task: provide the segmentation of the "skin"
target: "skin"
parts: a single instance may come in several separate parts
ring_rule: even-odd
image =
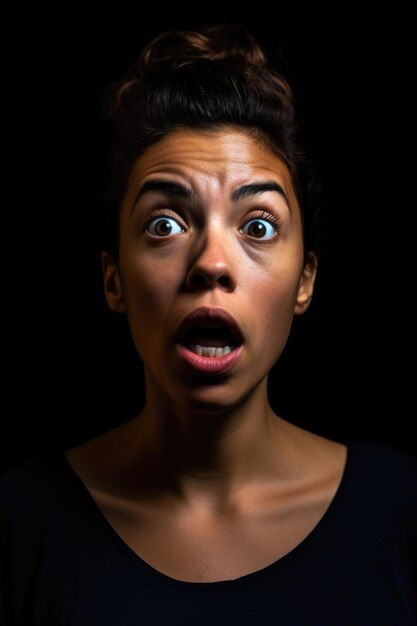
[[[141,414],[117,428],[65,454],[115,528],[132,548],[157,569],[180,580],[209,581],[236,577],[265,566],[296,546],[320,520],[340,484],[346,456],[345,447],[297,428],[273,413],[267,398],[268,373],[284,349],[294,315],[305,313],[311,301],[317,269],[315,257],[304,267],[301,215],[289,170],[282,160],[241,129],[227,127],[211,131],[177,130],[146,150],[138,159],[130,175],[120,215],[120,259],[103,250],[102,257],[105,296],[110,309],[128,316],[133,341],[144,363],[147,402]],[[178,357],[173,337],[183,317],[200,306],[223,307],[237,319],[244,336],[244,347],[237,364],[225,375],[213,377],[189,371]],[[179,198],[165,191],[149,191],[134,202],[144,183],[158,179],[180,183],[193,192],[193,199]],[[233,202],[230,195],[238,186],[270,180],[282,187],[287,199],[275,191],[268,191]],[[170,219],[175,233],[159,238],[149,232],[149,212],[156,209]],[[271,238],[261,239],[250,235],[248,221],[270,214],[280,222],[277,230],[262,222]]]
[[[256,394],[256,403],[265,399],[266,376],[285,346],[294,313],[304,313],[312,297],[315,268],[304,268],[300,213],[288,170],[282,161],[242,132],[199,133],[182,130],[172,134],[149,149],[137,163],[131,176],[121,211],[120,235],[121,249],[118,271],[107,254],[103,254],[106,298],[112,310],[127,313],[134,343],[145,365],[147,397],[164,396],[165,401],[188,410],[215,413],[229,409],[239,403],[245,395]],[[202,377],[195,377],[191,386],[171,345],[173,336],[182,318],[200,305],[220,306],[231,312],[238,321],[246,338],[244,354],[232,374],[216,384],[208,385]],[[152,241],[140,234],[149,208],[161,205],[171,209],[174,200],[161,193],[147,193],[131,211],[135,196],[145,181],[162,178],[181,182],[195,191],[197,200],[180,204],[190,215],[188,232]],[[283,220],[280,235],[265,242],[240,234],[239,228],[260,208]],[[239,185],[259,180],[276,180],[286,191],[292,212],[277,192],[270,192],[235,203],[230,202],[230,193]]]

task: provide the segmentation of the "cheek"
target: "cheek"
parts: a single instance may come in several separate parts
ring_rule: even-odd
[[[155,342],[155,335],[159,336],[164,326],[169,320],[169,314],[178,291],[181,278],[181,270],[178,263],[161,263],[152,258],[140,257],[125,263],[122,269],[124,297],[130,326],[137,347],[145,345],[149,342]]]
[[[252,288],[251,302],[256,302],[256,316],[255,323],[259,331],[260,339],[267,350],[274,353],[282,351],[289,334],[294,313],[294,309],[297,297],[299,276],[297,272],[298,262],[295,266],[276,268],[271,268],[260,275],[256,284],[256,288]]]

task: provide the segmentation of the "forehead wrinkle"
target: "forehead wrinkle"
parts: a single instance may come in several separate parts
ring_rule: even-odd
[[[180,130],[173,133],[148,149],[141,155],[132,170],[133,177],[130,179],[136,189],[148,179],[159,177],[164,178],[168,174],[173,175],[173,180],[185,184],[192,189],[197,196],[206,198],[215,193],[229,196],[236,187],[265,177],[274,179],[281,185],[293,204],[295,200],[292,179],[284,162],[272,152],[255,144],[251,138],[240,132],[227,135],[220,133],[210,135],[203,133]],[[198,144],[204,141],[204,149]]]
[[[238,139],[234,136],[230,137],[218,136],[200,137],[200,133],[195,133],[190,137],[189,133],[182,131],[185,136],[183,141],[176,140],[175,136],[168,136],[163,140],[148,149],[139,159],[135,169],[143,167],[147,173],[152,173],[161,168],[173,169],[190,167],[203,173],[212,174],[214,169],[219,177],[226,176],[229,171],[242,166],[252,170],[265,169],[270,169],[267,164],[272,158],[275,164],[283,165],[278,157],[274,154],[253,144],[252,140],[245,135],[239,134]],[[211,140],[202,148],[198,143],[207,139]],[[256,150],[256,155],[251,154],[251,150]]]
[[[136,182],[140,186],[146,181],[159,178],[170,180],[173,174],[173,181],[183,182],[198,195],[204,189],[205,195],[210,191],[220,191],[228,194],[233,192],[235,188],[243,184],[261,180],[267,177],[269,181],[272,176],[287,192],[287,185],[286,176],[284,176],[274,168],[254,166],[245,162],[248,171],[242,172],[241,166],[236,171],[237,163],[230,163],[225,159],[225,166],[219,165],[218,160],[215,168],[208,168],[206,162],[200,165],[195,163],[178,165],[159,163],[153,167],[147,168]]]
[[[206,163],[196,164],[195,162],[191,164],[176,166],[170,160],[169,164],[159,163],[152,167],[146,168],[136,180],[136,186],[141,187],[145,182],[162,179],[171,180],[174,182],[179,182],[190,188],[197,197],[202,196],[215,192],[222,192],[222,189],[226,187],[228,175],[223,169],[215,171],[208,168]],[[136,175],[140,172],[136,171]]]

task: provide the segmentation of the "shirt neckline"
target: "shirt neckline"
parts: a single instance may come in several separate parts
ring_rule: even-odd
[[[352,442],[341,441],[347,448],[344,469],[337,489],[325,512],[306,537],[287,553],[264,567],[236,578],[209,582],[185,581],[174,578],[156,569],[136,553],[124,540],[110,523],[92,496],[81,478],[67,459],[64,452],[59,453],[59,459],[78,489],[91,512],[123,553],[137,566],[153,578],[167,585],[186,589],[195,590],[227,588],[250,582],[284,567],[300,555],[325,532],[326,528],[337,514],[337,510],[344,498],[352,471],[353,459]]]

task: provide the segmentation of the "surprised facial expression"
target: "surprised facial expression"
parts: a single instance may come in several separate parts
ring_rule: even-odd
[[[294,315],[306,311],[312,296],[316,268],[304,265],[301,215],[289,170],[284,161],[243,130],[224,128],[212,131],[176,130],[143,152],[132,169],[120,212],[119,264],[106,252],[102,252],[105,294],[111,310],[127,313],[133,340],[144,364],[148,393],[152,390],[169,401],[196,410],[219,411],[233,406],[265,379],[284,348]]]

